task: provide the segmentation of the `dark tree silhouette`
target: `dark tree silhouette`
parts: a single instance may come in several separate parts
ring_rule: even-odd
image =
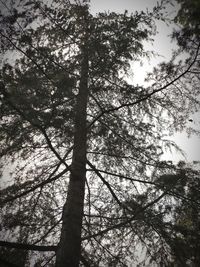
[[[144,249],[146,256],[140,260],[146,262],[151,260],[160,264],[167,261],[172,254],[164,232],[164,225],[170,209],[163,208],[161,212],[158,207],[171,195],[176,199],[182,199],[180,188],[184,183],[185,177],[181,175],[173,182],[166,184],[160,182],[165,175],[176,177],[181,168],[159,160],[166,146],[177,146],[164,138],[166,131],[171,132],[183,129],[191,115],[200,106],[196,98],[199,93],[199,86],[194,87],[198,74],[194,73],[194,69],[199,61],[199,45],[193,46],[193,51],[188,60],[175,69],[175,63],[163,64],[150,75],[151,85],[144,87],[129,83],[132,62],[139,61],[151,55],[143,47],[144,41],[150,41],[156,32],[155,20],[162,18],[162,4],[155,7],[153,11],[117,14],[113,12],[105,12],[94,15],[90,14],[89,2],[58,0],[52,1],[22,1],[2,2],[0,45],[1,52],[4,56],[1,63],[0,84],[0,114],[1,118],[0,131],[0,154],[2,163],[11,163],[12,184],[1,190],[0,200],[2,209],[0,214],[2,231],[0,244],[2,248],[1,256],[3,264],[17,264],[8,256],[20,249],[27,264],[37,266],[75,267],[80,266],[127,266],[128,262],[137,262],[138,255]],[[182,84],[189,76],[190,82]]]

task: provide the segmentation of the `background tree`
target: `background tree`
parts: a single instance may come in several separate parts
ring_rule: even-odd
[[[199,187],[199,171],[185,165],[185,171],[186,175],[183,184],[179,186],[179,195],[181,196],[178,202],[173,200],[174,210],[170,213],[172,217],[167,227],[170,226],[163,236],[170,248],[173,260],[166,263],[170,266],[195,266],[199,266],[199,258],[198,254],[199,246],[198,238],[199,232],[199,201],[198,197]],[[169,63],[162,63],[159,68],[155,69],[154,76],[155,80],[159,78],[164,80],[172,78],[183,70],[191,60],[192,56],[199,48],[199,7],[200,1],[189,1],[180,0],[176,1],[180,4],[180,8],[175,18],[178,27],[174,31],[171,38],[178,43],[178,48],[174,52],[172,59]],[[197,104],[191,107],[192,113],[196,113],[199,109],[199,73],[199,61],[198,59],[182,80],[181,78],[176,85],[177,90],[184,88],[192,89],[188,95]],[[199,129],[194,129],[191,127],[187,127],[188,123],[186,122],[182,125],[182,129],[187,129],[188,134],[194,133],[199,135]],[[188,116],[188,121],[192,122],[192,120]],[[165,229],[164,224],[161,229]],[[187,95],[186,91],[183,95]],[[170,207],[166,206],[167,210]]]
[[[199,30],[200,32],[199,25],[200,21],[199,17],[200,13],[200,2],[195,0],[190,1],[190,2],[183,0],[178,0],[176,1],[180,4],[180,8],[175,18],[176,22],[182,25],[181,31],[180,29],[175,32],[175,36],[179,42],[179,46],[180,46],[186,49],[187,45],[185,44],[189,43],[191,47],[191,42],[189,42],[189,40],[194,41],[194,40],[198,41],[199,37]],[[189,51],[189,46],[188,49]]]
[[[193,201],[182,201],[178,204],[176,208],[175,219],[175,224],[174,228],[179,234],[177,233],[174,238],[174,248],[175,254],[178,254],[177,261],[180,267],[183,261],[188,264],[185,266],[198,266],[200,262],[199,253],[200,244],[199,243],[200,228],[199,209],[199,171],[192,170],[194,171],[190,171],[190,177],[187,178],[191,181],[187,185],[185,189],[185,197]],[[180,258],[182,260],[180,263]]]
[[[101,13],[94,16],[89,13],[89,4],[77,2],[73,3],[61,0],[52,2],[38,1],[24,1],[4,4],[4,12],[1,16],[1,52],[9,56],[2,61],[0,90],[1,94],[1,126],[0,137],[2,162],[12,160],[15,164],[13,171],[13,184],[2,190],[1,199],[2,240],[1,245],[41,252],[28,252],[27,265],[54,266],[56,250],[56,265],[60,267],[81,265],[88,266],[127,266],[128,262],[136,262],[140,251],[143,247],[147,255],[144,261],[151,259],[159,264],[164,260],[153,256],[153,252],[157,252],[158,247],[167,252],[166,259],[170,254],[170,247],[158,228],[164,220],[157,204],[170,194],[177,198],[182,196],[175,191],[180,179],[168,186],[161,186],[155,179],[166,172],[176,175],[176,167],[160,160],[164,147],[171,144],[164,139],[166,132],[183,129],[190,114],[199,107],[195,97],[198,93],[197,88],[191,87],[187,83],[178,91],[177,86],[185,80],[197,62],[199,55],[198,47],[187,62],[175,72],[169,71],[165,65],[151,76],[156,81],[148,87],[135,86],[129,83],[127,78],[131,75],[130,63],[149,55],[143,48],[143,41],[150,41],[155,32],[155,20],[160,18],[161,5],[154,8],[153,12],[131,14]],[[195,95],[191,98],[191,90]]]
[[[169,177],[176,181],[176,186],[172,189],[173,193],[166,196],[165,201],[160,203],[159,209],[162,210],[160,222],[156,221],[160,233],[165,240],[169,250],[169,253],[165,260],[165,266],[199,266],[199,209],[200,205],[199,200],[199,170],[195,170],[195,164],[187,164],[181,161],[178,165],[181,171],[179,174],[173,175],[163,175],[156,181],[163,187],[169,187],[171,184]],[[160,252],[158,252],[154,257],[161,257]],[[173,178],[173,176],[177,178],[177,180]],[[179,198],[176,198],[178,194]]]

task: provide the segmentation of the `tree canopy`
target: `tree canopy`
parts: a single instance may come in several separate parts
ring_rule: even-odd
[[[0,262],[6,266],[54,266],[58,267],[97,266],[128,266],[131,262],[140,267],[146,264],[157,264],[161,266],[170,266],[175,262],[181,264],[186,260],[193,261],[193,248],[185,254],[185,246],[194,235],[184,235],[185,231],[192,233],[197,230],[198,223],[193,215],[199,208],[200,203],[197,194],[199,172],[182,164],[176,165],[160,159],[166,148],[174,147],[178,149],[175,143],[165,139],[166,135],[186,128],[189,117],[199,109],[199,38],[197,34],[188,36],[187,43],[183,38],[185,29],[196,27],[196,19],[190,24],[187,19],[191,15],[180,10],[175,19],[184,25],[173,36],[178,42],[181,49],[169,62],[160,64],[148,77],[149,85],[141,86],[130,83],[130,77],[137,74],[132,69],[132,62],[141,61],[152,54],[144,49],[144,42],[151,42],[156,32],[156,20],[163,19],[162,11],[167,1],[162,1],[151,11],[130,13],[126,11],[121,14],[110,12],[91,14],[89,2],[59,0],[51,1],[19,1],[1,2],[2,10],[0,17],[0,50],[3,55],[0,72],[0,152],[2,172],[5,164],[11,163],[12,183],[1,190],[0,200],[1,216]],[[182,50],[189,51],[187,59],[177,62],[177,57]],[[179,243],[184,248],[181,255],[177,250]],[[186,44],[183,48],[180,40]],[[195,247],[199,248],[198,239]]]

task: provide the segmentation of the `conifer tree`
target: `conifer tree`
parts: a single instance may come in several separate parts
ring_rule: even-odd
[[[4,3],[0,22],[1,52],[4,56],[1,66],[0,83],[1,104],[0,109],[1,123],[0,128],[1,162],[13,162],[12,171],[13,183],[1,191],[1,214],[2,226],[7,237],[0,241],[0,246],[50,252],[36,254],[29,253],[29,263],[35,261],[36,266],[44,264],[60,267],[76,267],[81,264],[85,266],[127,266],[128,261],[136,261],[136,256],[133,252],[139,242],[146,247],[147,253],[156,241],[164,241],[158,237],[153,219],[157,214],[151,209],[174,188],[176,183],[164,188],[155,182],[157,173],[162,174],[164,170],[173,172],[175,167],[160,161],[160,156],[163,152],[163,147],[170,144],[164,138],[165,130],[182,129],[187,121],[192,103],[194,110],[198,105],[189,95],[188,87],[178,91],[175,86],[191,70],[199,55],[197,49],[186,67],[172,78],[163,82],[162,69],[154,84],[146,87],[131,84],[129,80],[131,76],[131,63],[150,55],[144,50],[143,41],[150,41],[156,32],[154,19],[159,19],[162,6],[158,5],[152,12],[137,12],[130,14],[126,11],[122,14],[107,12],[91,15],[88,1],[72,2],[64,0],[46,1],[34,1],[24,0]],[[19,235],[19,229],[26,235]]]

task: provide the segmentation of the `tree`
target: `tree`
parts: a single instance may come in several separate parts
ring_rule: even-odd
[[[195,0],[190,1],[190,2],[183,0],[178,0],[176,1],[180,4],[180,8],[175,18],[175,21],[182,25],[182,27],[181,31],[178,31],[186,40],[185,39],[186,43],[190,37],[191,40],[192,36],[194,39],[194,35],[198,40],[199,32],[199,26],[200,18],[199,20],[200,10],[200,2]]]
[[[1,52],[10,56],[2,62],[0,87],[1,97],[1,127],[0,135],[1,149],[0,153],[2,160],[14,161],[13,184],[2,190],[1,199],[2,211],[1,216],[3,228],[10,240],[1,240],[1,245],[36,251],[49,251],[29,255],[29,259],[37,266],[54,264],[54,252],[56,251],[56,266],[79,266],[80,261],[83,266],[126,266],[128,261],[136,261],[137,253],[133,254],[139,243],[146,247],[147,253],[151,254],[151,249],[158,242],[162,243],[164,237],[159,237],[152,222],[158,212],[151,209],[175,187],[176,183],[164,189],[150,179],[150,173],[156,177],[155,171],[167,170],[174,171],[174,166],[159,160],[164,145],[169,145],[164,138],[164,129],[172,130],[182,128],[187,120],[192,106],[196,109],[197,103],[189,95],[191,91],[187,85],[178,92],[175,85],[184,79],[196,62],[199,55],[198,49],[184,68],[178,73],[163,83],[162,76],[157,78],[157,82],[148,87],[135,86],[129,83],[131,61],[140,60],[149,54],[143,49],[143,41],[150,41],[155,31],[154,19],[159,19],[162,6],[158,5],[152,13],[137,12],[133,14],[100,13],[94,16],[89,13],[89,2],[72,2],[59,0],[52,2],[25,0],[3,6],[6,12],[1,15]],[[19,230],[24,234],[19,240]],[[166,117],[162,119],[162,115],[167,113]]]
[[[183,183],[176,185],[175,190],[177,190],[180,197],[179,201],[176,201],[176,191],[173,193],[172,201],[174,208],[173,210],[171,205],[163,205],[165,211],[164,214],[170,209],[171,220],[166,224],[162,218],[161,226],[162,230],[161,233],[169,247],[172,258],[168,257],[165,263],[168,266],[199,266],[199,258],[198,254],[199,248],[199,200],[198,196],[199,180],[199,171],[185,165],[184,168],[184,178]],[[154,79],[168,79],[180,73],[188,63],[199,48],[200,41],[199,36],[199,1],[192,1],[176,0],[181,5],[174,20],[180,28],[176,28],[172,35],[172,40],[176,41],[178,45],[178,49],[176,49],[170,62],[161,64],[154,72]],[[178,90],[184,86],[190,88],[194,89],[190,95],[197,104],[195,107],[191,107],[191,112],[196,113],[199,109],[199,102],[197,97],[199,90],[199,60],[197,60],[187,74],[176,85]],[[187,128],[188,134],[194,133],[199,135],[199,129]],[[166,179],[158,181],[164,183],[166,187]],[[169,178],[175,175],[167,175]],[[183,125],[182,130],[187,124],[187,123]],[[169,202],[170,195],[168,195],[168,200]],[[188,116],[188,121],[193,122],[191,121]],[[155,257],[159,257],[157,253]],[[176,179],[171,179],[175,182]],[[184,93],[186,96],[187,92]]]
[[[182,201],[176,208],[175,221],[176,219],[174,227],[177,233],[174,237],[174,245],[175,255],[179,253],[179,257],[177,257],[177,264],[178,262],[180,267],[182,264],[179,259],[183,259],[181,261],[189,264],[185,266],[199,266],[200,262],[199,254],[199,250],[200,246],[199,241],[200,230],[199,225],[199,184],[199,171],[190,171],[190,177],[187,177],[191,180],[187,185],[185,196],[193,201],[191,202]]]
[[[197,170],[195,169],[195,165],[187,164],[180,161],[179,166],[181,166],[182,174],[181,173],[182,178],[177,185],[174,193],[178,193],[182,196],[178,201],[172,196],[168,196],[167,205],[163,203],[162,209],[166,211],[162,214],[166,214],[170,208],[170,215],[173,217],[166,221],[162,218],[161,225],[162,230],[161,233],[163,237],[166,241],[170,248],[172,257],[168,259],[167,266],[199,266],[199,233],[199,208],[200,204],[199,199],[199,169]],[[169,181],[166,179],[158,179],[162,186],[169,186]],[[179,175],[175,176],[178,178]]]

